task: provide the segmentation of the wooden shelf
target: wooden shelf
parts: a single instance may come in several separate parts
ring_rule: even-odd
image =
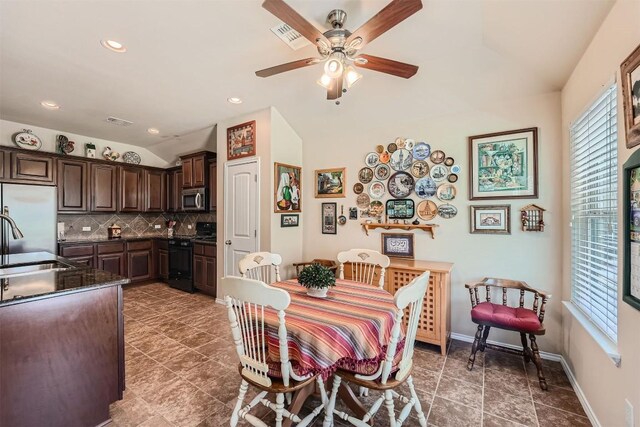
[[[418,225],[410,224],[379,223],[368,223],[364,222],[362,226],[366,234],[369,235],[369,230],[380,228],[387,230],[392,229],[410,230],[419,229],[431,233],[432,239],[435,239],[434,229],[439,226],[436,224],[422,224]]]

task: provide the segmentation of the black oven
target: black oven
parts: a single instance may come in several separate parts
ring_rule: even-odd
[[[193,293],[195,291],[193,281],[193,244],[190,239],[178,238],[168,240],[169,260],[169,276],[168,281],[170,286],[174,288]]]
[[[186,189],[182,190],[182,209],[189,212],[200,211],[206,211],[208,206],[207,193],[206,188],[196,188],[192,189]]]

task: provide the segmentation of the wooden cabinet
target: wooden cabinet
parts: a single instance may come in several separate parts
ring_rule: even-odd
[[[209,161],[211,158],[215,158],[215,153],[206,152],[206,151],[183,156],[181,156],[183,177],[183,188],[205,187],[209,186]]]
[[[145,194],[145,212],[164,212],[167,207],[166,173],[164,171],[154,170],[144,170]]]
[[[125,247],[124,242],[121,241],[117,242],[113,242],[97,243],[97,269],[104,270],[114,274],[127,277],[127,272],[125,266],[126,259],[125,256]]]
[[[193,174],[192,187],[203,187],[208,184],[206,180],[208,173],[206,160],[206,156],[199,156],[193,158]]]
[[[164,281],[168,280],[169,274],[169,262],[168,251],[164,249],[158,249],[158,275],[160,279]]]
[[[3,180],[8,177],[5,176],[5,159],[8,158],[8,153],[6,156],[4,151],[0,151],[0,180]]]
[[[139,212],[143,210],[143,200],[144,196],[143,185],[143,170],[138,168],[126,167],[120,167],[120,184],[119,188],[120,196],[120,200],[119,211],[124,212]]]
[[[90,210],[96,212],[117,212],[117,166],[102,164],[90,164],[90,190],[91,206]]]
[[[11,152],[11,180],[16,181],[30,183],[36,183],[44,185],[55,185],[55,159],[49,156],[19,152]]]
[[[188,188],[193,187],[193,158],[182,159],[183,186],[184,188]]]
[[[183,177],[183,173],[182,169],[178,169],[172,171],[167,174],[167,182],[168,190],[167,192],[168,196],[167,210],[170,212],[178,212],[182,210],[182,199]]]
[[[65,159],[58,159],[57,164],[58,209],[58,212],[70,213],[71,212],[86,212],[89,208],[89,204],[88,163],[84,161]]]
[[[127,242],[127,263],[128,277],[132,282],[151,279],[153,275],[152,240],[150,240]]]
[[[216,211],[217,203],[217,165],[214,161],[209,164],[209,205],[210,211]]]
[[[216,263],[217,259],[216,254],[216,245],[208,244],[194,243],[194,250],[193,269],[194,284],[195,288],[208,295],[216,297],[217,281],[217,276]]]
[[[95,245],[92,243],[84,243],[80,244],[69,244],[71,245],[62,244],[59,249],[60,256],[64,257],[68,259],[89,267],[95,268],[96,264],[95,259]]]

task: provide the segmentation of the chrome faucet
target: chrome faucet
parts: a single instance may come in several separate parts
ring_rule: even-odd
[[[11,231],[14,239],[22,239],[24,236],[13,219],[7,214],[6,213],[4,214],[0,214],[0,219],[2,219],[8,222],[11,228]]]

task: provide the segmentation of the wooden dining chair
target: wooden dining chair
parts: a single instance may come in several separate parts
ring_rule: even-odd
[[[366,249],[353,249],[338,253],[337,259],[340,263],[339,276],[340,279],[345,279],[344,267],[345,263],[350,263],[351,271],[351,275],[350,280],[361,282],[373,285],[377,267],[380,267],[380,277],[377,284],[378,288],[383,288],[386,268],[390,265],[390,260],[388,256],[384,255],[377,251]]]
[[[239,269],[241,277],[245,277],[256,280],[260,280],[268,284],[281,281],[279,267],[282,262],[281,256],[277,254],[273,254],[269,252],[255,252],[245,255],[239,262]]]
[[[256,405],[261,404],[275,412],[276,427],[281,427],[284,417],[291,419],[299,427],[306,427],[317,417],[329,402],[321,376],[317,375],[297,376],[292,368],[289,358],[285,312],[291,301],[290,296],[286,291],[268,285],[261,281],[231,276],[221,279],[220,289],[227,307],[234,345],[240,360],[239,369],[242,380],[237,401],[229,425],[236,426],[240,417],[256,427],[265,427],[266,423],[249,413]],[[309,385],[312,381],[317,381],[317,387],[320,391],[322,404],[303,419],[285,409],[285,394],[292,393]],[[277,333],[281,379],[269,376],[269,362],[274,361],[269,358],[269,326],[265,324],[265,311],[267,307],[277,311],[278,324],[273,326],[272,336]],[[252,401],[243,407],[244,399],[250,384],[262,391]],[[276,395],[275,404],[265,398],[268,392]]]
[[[366,427],[384,403],[387,410],[391,427],[400,427],[409,415],[412,409],[416,411],[419,423],[423,427],[427,425],[426,419],[414,387],[411,373],[413,365],[413,357],[415,340],[425,294],[428,287],[430,272],[426,271],[396,292],[394,299],[397,311],[386,350],[385,357],[376,373],[372,375],[362,375],[339,369],[335,374],[329,403],[326,409],[323,427],[331,427],[333,414],[353,425],[360,427]],[[342,380],[367,389],[383,393],[373,404],[368,412],[360,419],[335,409],[337,393]],[[396,350],[401,341],[401,332],[405,313],[408,314],[404,345],[399,362]],[[408,386],[410,397],[399,395],[396,389],[405,382]],[[404,405],[396,420],[394,399],[398,400]]]
[[[318,264],[326,267],[333,272],[334,276],[336,274],[338,267],[334,260],[320,259],[314,259],[309,262],[304,262],[292,263],[296,270],[296,277],[298,277],[304,268],[311,265]]]

